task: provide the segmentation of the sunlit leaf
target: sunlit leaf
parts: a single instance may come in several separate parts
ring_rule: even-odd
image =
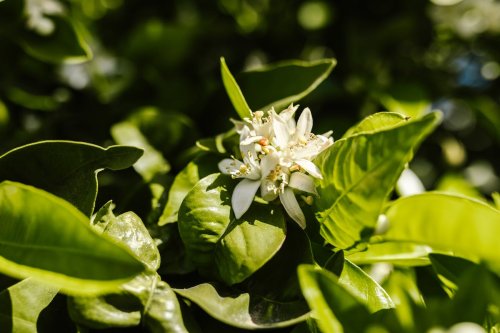
[[[226,64],[225,59],[221,57],[220,62],[222,79],[226,91],[236,111],[241,118],[250,117],[251,115],[251,110],[246,101],[241,90]]]
[[[45,285],[31,278],[29,278],[15,284],[12,286],[0,292],[0,325],[2,332],[28,333],[37,332],[37,324],[41,311],[45,309],[52,301],[58,292],[57,288]]]
[[[384,262],[400,266],[423,266],[431,264],[427,255],[433,250],[429,246],[417,245],[408,243],[390,242],[385,243],[375,244],[369,244],[366,250],[349,254],[346,254],[346,258],[358,265],[375,264],[375,263]]]
[[[67,141],[42,141],[15,148],[0,157],[0,180],[9,180],[31,185],[45,190],[65,199],[78,208],[88,216],[92,214],[97,193],[97,177],[96,172],[104,168],[115,170],[123,169],[129,167],[143,154],[139,148],[124,146],[113,146],[105,148],[86,143]]]
[[[288,61],[264,66],[256,70],[249,71],[241,74],[238,79],[241,89],[252,110],[262,110],[266,111],[272,107],[278,110],[298,101],[303,98],[315,89],[322,82],[326,79],[336,64],[336,60],[332,58],[312,61]]]
[[[499,274],[500,270],[500,259],[496,253],[500,253],[500,244],[496,237],[500,232],[500,211],[476,200],[454,195],[432,192],[403,198],[394,202],[386,212],[390,225],[387,233],[381,236],[383,240],[424,244],[443,250],[453,251],[458,254],[487,261]]]
[[[418,84],[410,83],[412,84],[398,84],[393,86],[385,93],[379,96],[381,103],[386,107],[388,111],[401,113],[409,117],[416,118],[423,116],[426,110],[430,107],[430,103],[424,89]]]
[[[108,238],[97,234],[91,229],[88,219],[78,210],[67,202],[47,192],[22,184],[6,181],[0,184],[0,245],[0,270],[4,273],[18,278],[33,277],[72,294],[97,293],[115,289],[120,285],[144,270],[144,266],[129,252]]]
[[[389,129],[397,126],[406,121],[408,119],[400,113],[392,112],[379,112],[369,116],[365,118],[356,125],[352,127],[344,134],[344,138],[357,134],[361,134],[372,133],[381,131]]]
[[[437,124],[439,117],[436,112],[415,121],[408,121],[400,123],[396,126],[376,132],[360,133],[337,141],[327,150],[318,156],[315,161],[322,173],[323,179],[318,182],[318,188],[319,198],[315,200],[316,216],[321,225],[320,231],[322,236],[331,244],[342,249],[349,248],[361,239],[363,232],[374,228],[382,208],[406,163],[410,160],[415,149]]]

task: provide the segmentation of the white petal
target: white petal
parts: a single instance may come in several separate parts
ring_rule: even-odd
[[[294,194],[292,189],[287,187],[284,192],[280,193],[280,200],[289,216],[296,222],[297,222],[302,229],[305,229],[306,223],[305,217],[302,211]]]
[[[307,134],[311,133],[311,132],[313,125],[313,120],[311,112],[309,108],[305,108],[307,109],[304,109],[299,118],[297,123],[296,136],[299,139],[303,138],[302,139],[306,138]]]
[[[273,119],[273,128],[276,141],[275,143],[278,147],[283,148],[287,147],[289,140],[289,129],[287,125],[279,116],[275,116]]]
[[[278,193],[277,186],[276,182],[274,182],[269,180],[265,180],[261,182],[260,190],[261,189],[261,198],[269,202],[272,201],[278,197]]]
[[[261,159],[261,163],[260,165],[261,169],[262,177],[267,177],[271,171],[275,169],[280,160],[280,156],[276,153],[272,153],[267,155],[266,155]]]
[[[239,219],[249,208],[260,185],[260,181],[256,180],[244,179],[238,183],[234,189],[231,201],[232,207],[236,218]]]
[[[229,175],[233,172],[238,171],[241,165],[244,165],[241,161],[233,159],[226,158],[219,162],[218,165],[219,170],[224,174]]]
[[[261,135],[257,136],[250,136],[240,141],[240,145],[248,145],[253,144],[259,141],[259,140],[263,139],[263,136],[259,136]]]
[[[319,169],[314,163],[308,160],[302,159],[299,159],[295,160],[296,165],[297,164],[312,176],[319,179],[322,179],[321,171]]]
[[[310,193],[316,195],[317,195],[316,186],[315,188],[314,180],[312,177],[300,172],[295,172],[291,174],[288,186],[301,191]]]
[[[288,121],[293,119],[295,113],[298,108],[298,105],[294,107],[292,103],[288,108],[280,112],[279,115],[285,122],[289,122]]]

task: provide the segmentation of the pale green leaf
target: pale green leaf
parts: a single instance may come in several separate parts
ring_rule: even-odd
[[[222,56],[220,60],[222,78],[225,89],[236,111],[241,118],[250,117],[251,115],[251,110],[247,103],[239,86],[226,64],[225,60]]]
[[[381,102],[389,111],[403,114],[408,117],[417,118],[425,114],[430,106],[430,102],[423,88],[417,84],[398,84],[393,86],[385,93],[379,96]]]
[[[41,311],[45,309],[52,301],[59,290],[51,286],[47,286],[32,278],[28,278],[15,284],[4,290],[0,294],[0,325],[2,332],[9,333],[30,333],[37,332],[37,324]]]
[[[433,250],[428,246],[405,243],[389,242],[384,243],[374,244],[369,244],[366,250],[347,254],[346,257],[352,262],[358,265],[374,264],[381,262],[388,263],[399,266],[423,266],[431,264],[427,255]]]
[[[391,112],[379,112],[369,116],[365,118],[356,125],[350,128],[342,137],[345,138],[356,134],[360,134],[373,133],[392,128],[408,120],[406,117],[399,113]]]
[[[375,132],[361,133],[336,141],[333,146],[318,156],[315,161],[322,173],[323,179],[318,182],[318,188],[319,198],[315,200],[316,217],[320,223],[320,234],[331,244],[342,249],[349,248],[361,239],[362,233],[375,227],[378,217],[401,172],[406,164],[411,158],[414,150],[436,125],[439,119],[439,114],[433,113],[418,120],[398,123],[399,125]]]
[[[15,148],[0,157],[0,180],[9,180],[31,185],[40,188],[67,200],[88,216],[92,214],[97,193],[97,177],[96,172],[103,168],[118,170],[130,167],[143,153],[139,148],[124,146],[113,146],[105,148],[86,143],[67,141],[42,141]]]
[[[433,192],[402,198],[394,202],[386,212],[389,223],[388,232],[380,236],[382,240],[402,242],[409,242],[428,245],[439,250],[453,251],[458,254],[483,260],[490,264],[496,272],[500,273],[500,260],[497,254],[500,253],[500,243],[497,236],[500,232],[500,211],[486,204],[476,200],[460,196]]]
[[[0,272],[18,278],[35,277],[41,281],[73,294],[98,293],[115,289],[120,285],[143,271],[144,267],[131,253],[108,238],[97,234],[91,229],[88,219],[78,210],[67,202],[47,192],[22,184],[5,181],[0,184],[0,261]]]
[[[245,72],[239,77],[238,77],[241,89],[252,110],[261,110],[266,111],[272,107],[279,110],[302,99],[319,86],[328,76],[337,63],[335,59],[330,58],[312,61],[286,61],[274,64],[267,65],[255,70]]]

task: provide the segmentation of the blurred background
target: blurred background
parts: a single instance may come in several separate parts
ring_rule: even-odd
[[[331,75],[311,94],[299,103],[312,109],[317,134],[333,128],[335,138],[340,138],[347,128],[371,113],[388,110],[416,116],[437,108],[443,112],[444,120],[438,130],[422,145],[410,166],[428,190],[436,189],[466,194],[483,200],[500,187],[500,2],[492,0],[333,1],[309,0],[172,0],[168,1],[108,0],[0,0],[0,153],[30,142],[48,139],[79,140],[106,146],[119,141],[119,124],[131,124],[138,130],[129,141],[154,147],[163,163],[161,170],[168,178],[183,166],[196,139],[213,136],[230,128],[229,117],[237,117],[224,91],[220,77],[219,58],[223,56],[238,80],[238,73],[287,59],[315,60],[334,56],[338,62]],[[104,201],[141,177],[132,170],[101,175]]]

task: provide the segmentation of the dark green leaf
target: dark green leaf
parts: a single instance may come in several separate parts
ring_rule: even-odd
[[[267,262],[280,248],[285,238],[285,220],[279,207],[271,205],[266,205],[254,202],[248,211],[238,221],[234,217],[230,204],[230,195],[236,181],[227,176],[213,174],[200,180],[186,196],[179,210],[179,227],[180,235],[186,247],[189,256],[199,268],[213,270],[215,265],[218,274],[226,283],[231,284],[241,282]]]
[[[48,284],[59,287],[66,292],[77,294],[94,293],[112,290],[144,270],[144,266],[128,251],[107,237],[97,235],[90,227],[88,219],[78,210],[67,202],[44,191],[25,185],[6,181],[0,184],[0,257],[0,268],[3,273],[19,278],[34,277]]]
[[[496,253],[500,253],[500,244],[496,237],[500,232],[500,211],[474,199],[441,193],[431,192],[418,195],[402,198],[394,202],[386,213],[389,223],[389,229],[381,238],[388,241],[409,242],[429,245],[440,250],[450,250],[464,256],[486,260],[499,274],[500,270],[500,259]]]
[[[382,208],[406,163],[411,159],[413,151],[425,137],[437,124],[439,117],[436,112],[415,121],[404,122],[396,126],[378,132],[362,133],[336,141],[333,146],[321,154],[315,161],[322,172],[323,179],[318,182],[318,188],[319,197],[315,202],[316,216],[321,225],[320,230],[322,236],[331,244],[343,250],[350,247],[360,240],[364,231],[374,228]]]
[[[222,79],[226,91],[233,105],[240,118],[251,117],[251,110],[246,101],[238,84],[234,78],[226,64],[225,59],[221,57],[220,62]]]
[[[336,59],[323,59],[314,61],[291,61],[274,64],[260,68],[256,70],[243,73],[239,79],[240,86],[252,110],[261,110],[266,111],[272,107],[279,110],[293,103],[298,101],[307,95],[326,79],[336,64]]]
[[[6,289],[0,293],[0,325],[2,332],[9,333],[28,333],[37,332],[37,324],[41,311],[49,305],[57,294],[58,289],[51,286],[44,285],[30,277]]]
[[[200,307],[211,316],[224,323],[237,327],[247,329],[257,329],[286,327],[302,321],[307,318],[307,308],[304,308],[304,301],[286,302],[277,302],[258,296],[225,287],[221,285],[213,283],[203,283],[194,287],[185,289],[173,289],[176,293],[188,299]]]
[[[0,157],[0,180],[10,180],[32,185],[52,193],[70,202],[88,216],[92,214],[97,193],[97,181],[96,172],[103,168],[117,170],[129,167],[142,155],[142,151],[138,148],[123,146],[112,146],[105,149],[95,145],[80,142],[62,141],[42,141],[17,148],[8,152]]]

